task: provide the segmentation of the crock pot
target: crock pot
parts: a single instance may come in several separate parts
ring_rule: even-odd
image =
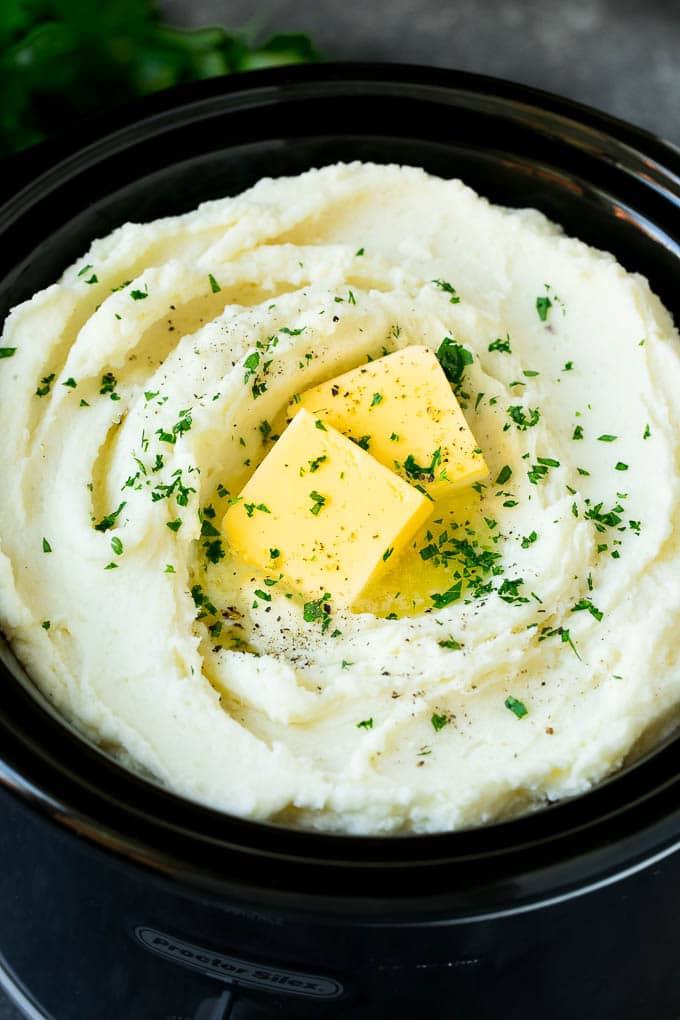
[[[287,1018],[522,1020],[676,1020],[680,1011],[680,798],[679,739],[671,736],[587,794],[505,822],[453,833],[374,838],[295,831],[239,819],[182,799],[119,766],[59,718],[3,644],[0,684],[0,955],[2,983],[27,1016],[63,1020],[200,1020]],[[54,280],[91,242],[128,219],[145,220],[190,210],[203,200],[237,193],[265,175],[295,174],[312,166],[353,159],[414,164],[445,177],[458,176],[496,203],[537,207],[583,240],[613,252],[627,269],[642,271],[667,306],[679,317],[680,153],[667,143],[593,110],[523,87],[475,75],[413,67],[333,64],[261,72],[201,83],[151,98],[5,163],[0,224],[0,314]]]

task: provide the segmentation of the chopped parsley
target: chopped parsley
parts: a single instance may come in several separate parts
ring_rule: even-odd
[[[605,442],[612,442],[618,439],[617,435],[608,434],[603,434],[598,437],[598,441]]]
[[[62,382],[63,386],[71,388],[77,388],[77,382],[73,377],[69,377],[68,379]]]
[[[362,247],[355,253],[355,257],[359,257],[364,255],[365,251],[366,250]]]
[[[148,291],[145,284],[145,290],[135,289],[130,292],[130,297],[136,301],[146,299],[148,296]]]
[[[99,391],[100,395],[110,394],[111,399],[119,399],[118,395],[115,392],[117,384],[117,379],[112,373],[108,372],[102,376]]]
[[[356,724],[356,728],[364,729],[369,730],[373,728],[374,722],[372,717],[364,720]]]
[[[498,590],[499,597],[505,602],[509,604],[524,604],[529,602],[528,598],[520,594],[519,589],[524,583],[524,579],[514,579],[516,580],[505,579]]]
[[[413,455],[409,454],[402,466],[408,477],[413,478],[419,481],[434,481],[436,469],[442,464],[441,447],[439,447],[433,452],[431,461],[428,466],[422,466],[417,463]]]
[[[272,431],[270,423],[266,419],[260,422],[258,427],[264,441],[266,441]]]
[[[392,555],[394,551],[394,547],[390,547],[385,550],[385,551],[382,556],[383,561],[387,561]]]
[[[43,620],[41,624],[42,628],[46,630],[46,631],[50,629],[51,624],[51,620]]]
[[[265,513],[270,514],[271,512],[268,506],[263,503],[256,504],[254,503],[244,503],[243,505],[248,517],[252,518],[255,510]]]
[[[363,435],[361,438],[357,439],[351,436],[347,437],[353,442],[363,450],[368,451],[370,443],[371,435]]]
[[[206,557],[209,562],[215,564],[225,557],[225,553],[222,546],[221,539],[216,539],[202,543],[206,553]]]
[[[509,334],[506,334],[506,338],[505,340],[498,338],[491,343],[488,347],[489,352],[512,353]]]
[[[50,544],[44,536],[42,539],[42,551],[45,553],[52,553],[52,548]]]
[[[219,293],[222,289],[220,285],[215,278],[213,274],[208,274],[209,281],[212,293]]]
[[[17,347],[0,347],[0,359],[10,358],[16,353]]]
[[[547,319],[549,311],[552,306],[552,300],[546,295],[544,296],[540,296],[536,298],[536,308],[539,319],[544,323]]]
[[[625,463],[621,461],[618,461],[615,466],[615,470],[620,471],[627,471],[629,468],[628,464]]]
[[[190,430],[193,424],[191,412],[192,408],[188,408],[179,411],[178,421],[172,426],[172,430],[169,432],[162,428],[158,429],[155,434],[159,436],[159,441],[168,443],[172,445],[176,444],[178,436]]]
[[[603,503],[602,501],[595,505],[591,505],[589,500],[585,500],[587,508],[585,514],[586,518],[593,521],[598,532],[604,532],[607,527],[611,528],[616,527],[621,524],[622,520],[623,507],[619,504],[615,504],[610,511],[603,511]]]
[[[442,593],[435,593],[430,596],[435,609],[441,609],[457,601],[461,598],[462,590],[462,581],[458,579],[449,589]]]
[[[35,394],[36,396],[41,397],[48,395],[50,391],[52,383],[55,377],[54,372],[41,379],[40,384],[36,389]]]
[[[528,714],[528,710],[523,702],[511,695],[509,695],[504,702],[505,707],[513,713],[519,720]]]
[[[102,532],[104,532],[112,528],[115,524],[118,517],[123,509],[126,505],[126,502],[122,501],[119,505],[117,509],[111,513],[103,517],[98,523],[94,525],[95,530]]]
[[[529,535],[522,538],[521,543],[521,547],[524,549],[528,548],[537,540],[538,536],[536,531],[532,531]]]
[[[649,424],[646,424],[643,434],[643,438],[644,440],[648,439],[651,435],[651,432]]]
[[[117,555],[121,555],[123,552],[123,544],[120,538],[114,535],[111,539],[111,547],[113,552]]]
[[[496,484],[501,485],[505,484],[509,480],[512,475],[512,470],[509,465],[505,465],[501,470],[498,475],[496,479]]]
[[[270,548],[269,551],[269,555],[271,559],[277,559],[279,558],[281,554],[279,549],[277,548]]]
[[[577,425],[574,429],[572,437],[573,440],[582,440],[584,435],[584,431],[582,425]]]
[[[560,462],[552,458],[542,457],[537,457],[537,463],[532,465],[530,470],[527,473],[527,477],[532,484],[536,484],[548,474],[549,469],[561,466]]]
[[[371,401],[370,406],[371,407],[378,405],[384,400],[383,395],[377,392],[373,394]]]
[[[444,714],[438,714],[434,713],[431,717],[431,723],[435,731],[438,732],[446,726],[448,722],[448,717]]]
[[[318,516],[322,508],[326,505],[327,501],[326,498],[315,490],[314,490],[308,494],[313,502],[313,504],[309,511],[314,515]]]
[[[181,528],[182,524],[182,520],[178,518],[171,521],[166,522],[167,527],[174,532],[176,532]]]
[[[464,646],[453,638],[449,638],[438,642],[439,647],[451,650],[459,650]]]
[[[322,629],[324,633],[330,624],[330,616],[331,608],[329,602],[331,597],[330,593],[326,592],[318,599],[304,603],[303,608],[303,618],[305,622],[314,622],[321,621]]]
[[[328,431],[325,425],[322,420],[318,419],[316,420],[315,421],[315,427],[320,430],[324,431]]]
[[[467,348],[450,337],[445,337],[437,350],[436,355],[447,378],[457,392],[462,382],[464,371],[467,366],[473,363],[473,355]]]
[[[447,281],[440,279],[435,279],[431,281],[440,290],[450,295],[450,303],[455,304],[459,303],[460,299],[454,287]]]
[[[320,456],[309,461],[309,469],[310,473],[314,473],[320,468],[321,464],[328,460],[327,455],[320,455]]]
[[[530,427],[534,427],[540,419],[540,413],[538,409],[527,408],[528,414],[526,413],[524,408],[519,405],[515,405],[507,408],[507,413],[516,426],[521,431],[525,431]]]
[[[572,607],[571,612],[588,611],[598,622],[602,620],[604,613],[594,605],[590,599],[586,598],[582,598]]]

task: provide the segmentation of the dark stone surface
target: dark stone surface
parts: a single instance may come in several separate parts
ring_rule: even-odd
[[[363,3],[334,0],[261,0],[256,5],[250,0],[164,0],[165,16],[179,24],[225,23],[234,28],[250,21],[259,34],[282,30],[307,30],[328,59],[399,61],[462,69],[498,76],[552,91],[601,108],[680,144],[680,8],[676,0],[566,0],[558,4],[535,0],[369,0]]]
[[[263,0],[254,16],[252,0],[234,0],[228,5],[218,0],[167,0],[163,7],[169,19],[179,24],[201,25],[220,22],[235,27],[249,21],[261,34],[279,30],[307,30],[328,58],[411,62],[469,70],[507,78],[552,91],[601,108],[680,144],[680,14],[676,0],[658,0],[644,4],[631,0],[576,0],[550,5],[540,0],[454,0],[371,0],[365,3],[340,3],[336,0]],[[20,1015],[0,991],[0,1020],[19,1020]]]

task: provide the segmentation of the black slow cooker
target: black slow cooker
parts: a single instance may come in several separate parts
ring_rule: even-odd
[[[127,771],[61,721],[3,645],[0,693],[0,981],[28,1017],[74,1020],[223,1020],[233,1018],[440,1020],[677,1020],[680,1010],[680,831],[679,739],[671,737],[591,792],[520,818],[456,833],[378,838],[323,835],[245,821],[190,803]],[[0,212],[0,315],[55,279],[91,242],[128,219],[143,220],[190,210],[203,200],[236,193],[266,175],[292,174],[335,161],[357,159],[414,164],[445,177],[458,176],[497,203],[537,207],[585,241],[613,252],[628,269],[644,272],[665,304],[679,317],[680,153],[668,144],[598,112],[527,88],[469,74],[400,66],[328,65],[261,72],[208,82],[155,97],[4,165],[6,204]]]

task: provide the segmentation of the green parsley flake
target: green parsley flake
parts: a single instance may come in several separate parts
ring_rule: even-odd
[[[208,276],[212,293],[219,293],[222,289],[220,285],[212,274]]]
[[[521,431],[525,431],[530,427],[534,427],[538,422],[540,418],[540,413],[538,409],[527,408],[528,416],[525,412],[525,409],[518,405],[507,407],[507,413],[516,426]]]
[[[512,353],[509,334],[507,334],[505,340],[498,338],[491,343],[488,347],[489,352]]]
[[[360,722],[356,724],[356,728],[364,729],[369,730],[373,728],[374,721],[372,717]]]
[[[540,296],[536,298],[536,308],[539,319],[544,323],[547,319],[549,311],[552,306],[552,302],[548,296]]]
[[[123,509],[126,505],[126,502],[121,502],[116,510],[102,518],[103,519],[94,525],[95,530],[102,532],[105,532],[114,526],[118,517]]]
[[[586,598],[582,598],[572,607],[571,612],[587,611],[599,622],[602,620],[604,613],[594,605],[590,599]]]
[[[512,475],[512,470],[509,465],[505,465],[501,470],[498,475],[496,479],[496,484],[501,485],[505,484],[509,480]]]
[[[315,490],[314,490],[309,493],[309,497],[313,500],[313,505],[310,509],[310,511],[313,515],[318,516],[321,510],[326,504],[326,498]]]
[[[0,359],[10,358],[16,353],[17,347],[0,347]]]
[[[42,549],[44,553],[52,553],[52,548],[50,544],[44,536],[42,539]]]
[[[457,294],[455,288],[447,281],[439,279],[433,279],[431,282],[440,290],[450,295],[450,303],[455,304],[460,303],[460,298]]]
[[[603,434],[598,437],[598,441],[605,442],[611,442],[616,441],[618,437],[616,435],[608,434]]]
[[[511,711],[519,720],[528,714],[528,710],[523,702],[510,695],[505,699],[504,703],[505,707]]]
[[[385,551],[382,556],[383,561],[387,561],[392,555],[394,551],[394,547],[390,547],[385,550]]]
[[[453,638],[449,638],[438,642],[439,647],[451,650],[459,650],[464,646]]]
[[[626,463],[619,461],[618,461],[615,466],[615,470],[620,471],[627,471],[629,467]]]
[[[573,440],[582,440],[584,435],[584,431],[582,425],[577,425],[574,429],[572,437]]]
[[[120,538],[114,535],[111,539],[111,547],[113,551],[116,555],[121,555],[123,552],[123,544]]]
[[[538,536],[536,531],[532,531],[529,535],[522,538],[521,543],[521,547],[524,549],[528,548],[537,540]]]
[[[40,384],[35,391],[35,395],[39,397],[43,397],[49,394],[52,383],[55,377],[54,373],[49,374],[41,379]]]
[[[436,352],[436,356],[449,382],[453,385],[456,393],[462,383],[465,368],[473,363],[473,355],[468,349],[450,337],[445,337]]]
[[[135,289],[130,292],[130,297],[136,301],[146,299],[148,296],[148,291],[145,284],[145,290]]]
[[[314,622],[320,620],[325,622],[325,618],[329,618],[330,608],[328,601],[332,596],[327,592],[318,599],[303,604],[303,618],[305,622]]]
[[[435,731],[438,732],[446,726],[449,720],[445,714],[438,714],[434,713],[431,717],[431,723]]]
[[[69,377],[68,379],[62,382],[63,386],[71,388],[76,388],[77,384],[76,380],[72,377]]]
[[[42,628],[46,630],[46,631],[50,629],[51,624],[51,620],[43,620],[41,624]]]
[[[373,394],[371,401],[370,406],[371,407],[378,405],[384,400],[383,395],[377,392]]]

